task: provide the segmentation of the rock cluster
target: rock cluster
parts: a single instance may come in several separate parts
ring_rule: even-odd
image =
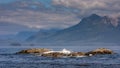
[[[99,55],[102,54],[113,54],[114,52],[112,50],[104,48],[99,48],[85,53],[83,52],[72,52],[68,50],[64,49],[61,51],[52,51],[51,49],[39,48],[38,49],[34,48],[35,49],[31,49],[23,50],[19,52],[16,53],[19,54],[32,54],[30,53],[35,54],[36,54],[36,53],[40,55],[41,56],[48,57],[52,57],[56,58],[61,57],[80,57],[87,56],[91,56],[99,54]]]

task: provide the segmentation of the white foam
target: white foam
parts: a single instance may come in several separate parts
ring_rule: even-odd
[[[72,52],[66,49],[64,49],[60,51],[52,51],[44,52],[44,54],[53,53],[58,52],[59,53],[70,54]]]
[[[66,49],[62,49],[64,50],[60,51],[60,53],[69,54],[72,52]]]

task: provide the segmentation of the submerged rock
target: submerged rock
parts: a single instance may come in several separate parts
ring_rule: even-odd
[[[25,54],[38,53],[42,53],[46,52],[51,51],[51,49],[41,48],[35,48],[31,49],[22,50],[19,52],[16,53],[18,54]]]
[[[98,54],[113,54],[114,52],[112,50],[104,48],[99,48],[97,49],[86,53],[87,56],[90,56]]]

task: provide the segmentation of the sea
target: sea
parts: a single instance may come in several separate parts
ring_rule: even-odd
[[[5,43],[0,42],[0,68],[120,68],[120,44],[114,43],[19,43],[19,45],[17,44],[6,43],[4,42]],[[99,48],[107,48],[112,50],[116,53],[109,55],[97,55],[89,57],[76,57],[72,58],[68,57],[55,58],[49,57],[42,57],[37,55],[31,54],[15,54],[15,53],[25,49],[29,49],[30,48],[46,48],[56,50],[60,50],[64,49],[64,48],[69,50],[72,51],[86,52]]]

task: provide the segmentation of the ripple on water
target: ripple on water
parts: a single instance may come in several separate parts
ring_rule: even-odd
[[[71,57],[65,58],[66,57],[62,58],[58,58],[44,57],[32,55],[15,55],[14,53],[20,50],[25,49],[23,48],[3,48],[1,49],[0,47],[0,68],[120,68],[120,54],[104,55],[98,55],[90,57],[79,57],[69,58]],[[117,49],[112,49],[115,50],[115,52],[119,53],[120,52],[119,48]],[[86,49],[87,51],[90,49]],[[75,49],[70,49],[73,50]],[[83,46],[82,48],[84,48]],[[111,49],[113,48],[109,48]]]

